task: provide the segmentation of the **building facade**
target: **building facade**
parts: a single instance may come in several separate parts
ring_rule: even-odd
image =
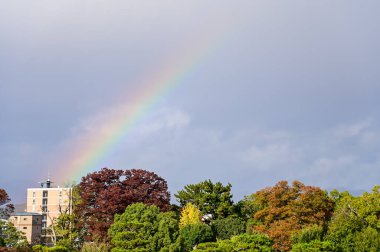
[[[49,232],[49,229],[51,229],[55,219],[59,217],[61,213],[71,214],[72,208],[72,188],[51,187],[52,182],[48,179],[47,181],[41,183],[41,187],[37,188],[27,188],[27,212],[34,212],[42,215],[42,242],[49,243],[51,239],[52,232]]]
[[[24,212],[20,213],[15,213],[10,216],[9,221],[9,222],[13,223],[16,229],[24,233],[26,238],[28,242],[32,244],[33,243],[35,244],[40,243],[41,239],[42,231],[42,214],[29,212]]]

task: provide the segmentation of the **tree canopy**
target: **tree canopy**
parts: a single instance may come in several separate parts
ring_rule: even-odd
[[[254,226],[254,230],[266,233],[274,242],[274,248],[283,251],[287,251],[291,249],[292,243],[291,237],[295,232],[300,230],[304,227],[315,224],[321,226],[325,226],[332,216],[334,207],[334,202],[328,197],[327,193],[316,187],[310,186],[306,186],[300,182],[294,181],[291,187],[287,181],[280,181],[275,186],[266,188],[259,191],[254,194],[253,199],[260,209],[254,214],[253,218],[258,224]]]
[[[234,208],[232,199],[231,188],[232,188],[231,184],[227,184],[225,187],[222,183],[218,182],[214,184],[211,180],[206,180],[196,184],[190,184],[185,186],[183,190],[178,191],[175,197],[183,207],[188,203],[194,204],[201,212],[204,217],[210,217],[211,220],[215,220],[220,218],[224,218],[234,213]]]
[[[82,237],[88,241],[93,241],[94,239],[103,240],[107,239],[107,231],[114,220],[114,215],[123,213],[128,205],[139,202],[149,205],[154,205],[165,211],[169,209],[170,205],[170,195],[168,191],[167,182],[162,178],[152,172],[138,169],[126,170],[118,170],[103,168],[101,171],[90,173],[83,177],[78,186],[80,201],[74,208],[74,212],[77,218],[76,226],[81,232]]]
[[[178,234],[178,222],[175,217],[174,213],[170,212],[162,213],[158,207],[154,206],[148,206],[142,203],[138,203],[128,206],[123,214],[119,215],[115,215],[115,221],[111,226],[108,232],[111,238],[111,242],[114,246],[113,251],[159,251],[163,248],[169,248],[170,245],[176,241]]]
[[[370,194],[367,192],[360,196],[355,197],[351,195],[346,194],[339,200],[329,227],[328,233],[326,239],[330,240],[336,244],[343,251],[380,251],[380,187],[375,186]]]

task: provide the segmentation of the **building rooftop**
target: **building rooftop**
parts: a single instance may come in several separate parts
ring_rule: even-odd
[[[43,214],[32,212],[19,212],[11,214],[11,216],[30,216],[41,215]]]

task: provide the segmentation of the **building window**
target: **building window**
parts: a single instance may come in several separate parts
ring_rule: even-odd
[[[48,191],[43,191],[43,196],[44,198],[48,197]]]
[[[47,205],[48,201],[47,199],[43,199],[42,203],[43,205]]]
[[[42,212],[47,212],[47,206],[42,206]]]
[[[33,199],[33,205],[35,205],[35,199]]]
[[[33,192],[33,198],[37,197],[36,196],[36,192]]]
[[[24,230],[28,228],[27,227],[23,227]]]
[[[24,221],[28,220],[26,219],[28,218],[23,218]]]

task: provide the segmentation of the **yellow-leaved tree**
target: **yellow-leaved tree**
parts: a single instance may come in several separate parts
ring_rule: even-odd
[[[191,203],[187,203],[183,209],[182,208],[181,215],[179,225],[180,228],[182,228],[188,225],[199,224],[201,223],[201,215],[200,211],[196,206]]]

